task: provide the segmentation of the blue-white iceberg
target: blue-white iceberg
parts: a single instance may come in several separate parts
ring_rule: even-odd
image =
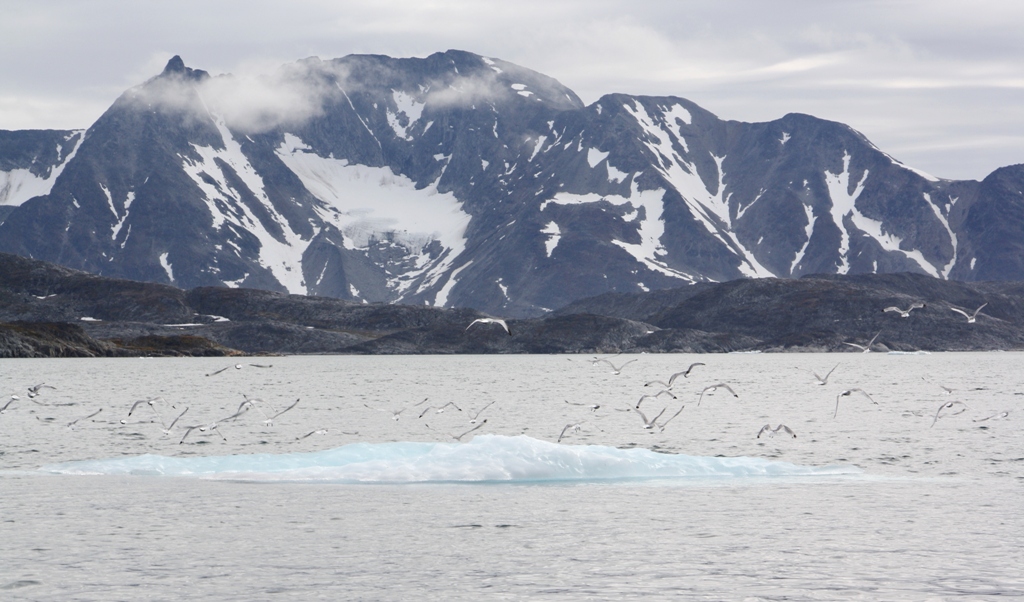
[[[307,453],[242,455],[183,458],[149,455],[112,459],[70,462],[45,466],[41,470],[54,473],[85,475],[149,475],[274,482],[320,482],[343,483],[522,482],[593,481],[681,478],[700,479],[777,477],[815,477],[859,474],[861,470],[850,466],[810,467],[752,457],[705,457],[658,453],[645,449],[622,449],[605,446],[561,445],[524,436],[481,435],[466,443],[426,443],[422,442],[356,443],[329,450]]]

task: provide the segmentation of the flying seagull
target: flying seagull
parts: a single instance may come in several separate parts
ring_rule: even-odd
[[[794,438],[798,437],[789,427],[783,424],[779,424],[776,428],[772,429],[770,424],[765,424],[757,434],[757,438],[760,438],[761,434],[768,432],[768,437],[772,437],[781,430],[783,430]]]
[[[453,434],[449,435],[457,441],[461,442],[461,438],[468,434],[480,429],[483,425],[487,423],[487,419],[484,419],[480,424],[465,432],[457,436]]]
[[[95,412],[89,415],[72,421],[67,424],[67,428],[71,428],[80,421],[90,419],[102,412],[102,407]]]
[[[916,302],[911,304],[908,309],[904,310],[900,308],[894,306],[886,307],[882,312],[898,312],[902,318],[907,318],[914,309],[919,309],[927,307],[924,303],[920,302]]]
[[[491,402],[485,405],[472,416],[469,422],[471,424],[476,424],[479,416],[482,412],[495,403],[495,401],[491,401]]]
[[[655,398],[655,399],[661,395],[666,394],[674,399],[678,399],[672,392],[667,389],[665,389],[655,394],[646,394],[640,397],[635,407],[639,408],[641,404],[645,399],[650,398]]]
[[[613,374],[618,375],[620,374],[622,369],[629,364],[637,361],[636,358],[624,362],[621,366],[617,367],[609,361],[604,359],[601,359],[594,363],[606,363],[612,368]]]
[[[399,415],[403,412],[405,408],[400,409],[396,411],[397,410],[392,410],[381,408],[374,408],[364,403],[363,405],[368,408],[378,411],[385,412],[390,412],[394,421],[399,421]]]
[[[218,427],[218,423],[213,423],[209,425],[194,425],[186,427],[185,433],[179,443],[180,446],[192,431],[198,429],[199,431],[204,432],[208,430],[216,432],[226,442],[226,437],[221,433]]]
[[[818,382],[817,384],[822,386],[827,385],[830,376],[838,366],[837,364],[823,377],[819,376],[817,373],[812,370],[811,372],[812,374]]]
[[[11,395],[11,397],[9,401],[1,408],[0,409],[0,414],[5,413],[9,406],[15,401],[19,400],[20,398],[19,396],[15,395]]]
[[[219,374],[233,367],[238,370],[242,369],[242,364],[235,364],[232,366],[228,366],[226,367],[205,375],[207,377]]]
[[[692,369],[697,366],[705,366],[705,364],[700,362],[694,362],[684,371],[678,372],[671,375],[667,383],[663,381],[656,380],[645,383],[644,387],[654,384],[660,384],[667,388],[671,388],[673,385],[677,377],[682,376],[687,379]]]
[[[939,387],[943,390],[943,394],[948,395],[952,394],[956,390],[937,383],[932,383],[922,376],[922,380],[931,384],[934,384]]]
[[[659,426],[660,432],[663,432],[668,423],[669,423],[682,412],[686,405],[682,405],[679,410],[663,423]]]
[[[583,403],[569,402],[568,400],[564,400],[566,404],[577,406],[582,406],[589,407],[593,413],[602,406],[599,404],[589,404]]]
[[[699,406],[703,396],[706,393],[713,393],[719,388],[723,388],[730,392],[735,398],[738,398],[738,394],[725,383],[716,383],[718,384],[711,385],[704,388],[701,393],[698,402],[698,406]]]
[[[958,313],[962,315],[967,319],[967,323],[971,324],[975,323],[978,315],[982,308],[984,308],[988,304],[987,302],[977,308],[973,313],[969,314],[965,311],[955,307],[949,308],[953,311]]]
[[[972,421],[976,422],[983,422],[995,418],[1004,418],[1008,417],[1009,411],[1005,411],[986,417],[987,418],[975,419]]]
[[[187,406],[172,422],[163,429],[164,434],[169,434],[171,430],[182,416],[187,412],[189,408]]]
[[[46,383],[41,383],[36,385],[27,387],[29,399],[33,399],[40,394],[42,388],[47,388],[57,390],[52,386],[44,384]]]
[[[575,433],[579,432],[584,422],[580,422],[573,424],[566,424],[560,434],[556,442],[556,443],[560,443],[567,431],[571,430]]]
[[[871,347],[880,334],[880,330],[868,343],[865,347],[858,344],[848,342],[844,342],[845,345],[852,346],[862,350],[863,353],[867,353],[871,351]]]
[[[263,421],[268,426],[273,426],[273,420],[288,411],[292,409],[299,403],[300,399],[296,399],[292,404],[283,410],[276,413]]]
[[[506,332],[510,336],[512,335],[510,328],[507,323],[505,319],[489,318],[479,318],[474,320],[467,326],[466,331],[470,328],[476,324],[497,324],[501,326]]]
[[[963,407],[960,410],[949,415],[957,415],[964,412],[968,409],[966,405],[962,402],[958,401],[950,401],[952,402],[947,402],[939,406],[932,423],[931,427],[934,426],[943,410],[961,406]]]
[[[636,408],[632,409],[639,414],[644,422],[644,429],[651,430],[655,424],[655,421],[664,413],[666,408],[664,408],[652,419],[648,420],[644,413],[640,410]]]
[[[836,406],[834,414],[834,419],[837,415],[839,405],[839,401],[840,397],[846,396],[850,396],[853,392],[858,392],[862,394],[870,400],[877,405],[877,404],[869,394],[862,389],[858,388],[854,388],[847,390],[845,390],[838,394],[836,398]]]

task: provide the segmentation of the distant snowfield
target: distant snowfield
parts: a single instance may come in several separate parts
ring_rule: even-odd
[[[68,153],[62,162],[53,167],[48,177],[39,177],[27,169],[15,169],[8,171],[0,171],[0,205],[20,206],[28,200],[35,197],[49,194],[57,178],[67,164],[76,154],[84,136],[84,129],[71,134],[68,138],[78,135],[74,148]],[[58,145],[58,155],[62,149]]]
[[[439,193],[435,183],[420,189],[407,177],[393,173],[390,168],[351,164],[346,160],[318,156],[298,137],[288,133],[276,152],[285,164],[301,181],[307,190],[335,211],[325,210],[320,213],[323,219],[334,224],[343,234],[345,248],[363,250],[376,240],[390,239],[406,248],[410,255],[417,255],[415,269],[397,277],[392,284],[400,293],[416,283],[418,292],[441,280],[466,245],[465,231],[472,216],[463,211],[461,202],[451,193]],[[435,240],[444,248],[440,254],[429,255],[426,250]]]

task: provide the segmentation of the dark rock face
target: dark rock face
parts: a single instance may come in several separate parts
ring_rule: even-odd
[[[323,62],[314,58],[286,65],[261,84],[288,99],[280,105],[250,106],[252,83],[191,68],[175,56],[161,74],[124,93],[87,132],[0,132],[0,249],[102,275],[190,288],[230,286],[370,302],[476,308],[498,315],[529,318],[594,295],[675,289],[684,284],[752,277],[794,278],[815,273],[857,274],[910,272],[963,281],[1024,279],[1024,166],[1002,167],[982,182],[935,179],[898,163],[848,126],[794,113],[766,124],[725,121],[684,98],[607,95],[588,107],[558,81],[516,65],[459,51],[448,51],[417,60],[361,54]]]

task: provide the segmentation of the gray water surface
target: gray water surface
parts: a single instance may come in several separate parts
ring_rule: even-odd
[[[619,356],[614,363],[637,359],[618,375],[579,356],[288,357],[253,360],[273,368],[250,367],[204,376],[233,363],[222,359],[4,360],[0,365],[0,391],[21,395],[0,419],[0,598],[17,600],[332,599],[456,599],[971,600],[1024,597],[1024,432],[1024,355],[1016,353],[897,355],[847,354]],[[173,457],[313,452],[355,443],[446,441],[470,428],[469,415],[491,401],[481,433],[555,441],[566,424],[582,423],[561,444],[643,448],[671,454],[764,458],[806,466],[848,465],[863,471],[855,477],[591,480],[505,483],[331,484],[259,483],[175,477],[61,475],[39,470],[54,463],[152,454]],[[160,395],[177,409],[161,408],[164,419],[189,406],[179,425],[205,424],[235,413],[245,394],[280,410],[299,398],[300,404],[268,425],[253,411],[218,427],[224,436],[195,431],[184,441],[178,425],[167,435],[148,405],[126,417],[133,400]],[[650,417],[666,407],[663,419],[686,407],[663,431],[646,429],[631,407],[647,391],[643,383],[686,368],[693,360],[707,363],[675,384],[677,398],[646,399],[640,408]],[[798,438],[755,436],[765,423],[789,425]],[[968,410],[933,420],[940,404],[959,400]],[[42,407],[27,399],[25,387],[44,382],[57,388],[41,390]],[[731,384],[739,399],[720,390],[697,401],[702,388],[720,382]],[[420,420],[421,409],[452,401],[464,410],[430,411]],[[817,385],[809,370],[823,374],[839,363],[827,386]],[[835,418],[837,394],[856,386],[871,394],[841,397]],[[103,408],[93,420],[66,424]],[[595,411],[565,402],[601,405]]]

